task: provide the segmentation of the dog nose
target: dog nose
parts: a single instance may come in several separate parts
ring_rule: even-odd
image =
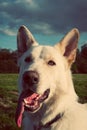
[[[23,78],[24,82],[30,85],[37,84],[39,81],[39,74],[35,71],[27,71],[23,74]]]

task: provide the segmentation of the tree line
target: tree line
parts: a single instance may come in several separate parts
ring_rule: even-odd
[[[17,51],[11,51],[7,49],[0,49],[0,73],[18,73],[17,60]]]
[[[75,73],[87,73],[87,44],[84,44],[81,48],[81,52],[78,48],[77,53],[76,60],[74,64],[73,63],[72,71]]]
[[[16,51],[12,51],[8,49],[0,49],[0,73],[18,73],[19,69],[17,65],[17,49]],[[72,67],[72,72],[75,73],[87,73],[87,44],[84,44],[81,48],[81,50],[78,49],[77,52],[76,60]]]

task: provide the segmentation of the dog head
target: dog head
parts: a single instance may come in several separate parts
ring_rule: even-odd
[[[19,102],[22,102],[20,103],[19,103],[21,107],[18,107],[17,118],[18,120],[20,114],[18,114],[20,108],[22,112],[25,109],[33,113],[37,111],[41,108],[41,104],[46,103],[48,103],[51,99],[51,98],[55,93],[55,99],[56,97],[56,96],[60,98],[60,93],[70,93],[76,97],[76,96],[72,87],[70,88],[67,87],[72,85],[66,80],[71,80],[67,77],[70,75],[70,68],[72,64],[75,60],[76,54],[77,45],[79,37],[79,31],[76,29],[71,30],[61,41],[54,46],[43,46],[38,44],[34,38],[31,33],[25,26],[21,26],[18,32],[17,40],[18,50],[18,63],[20,67],[19,82],[19,89],[20,93]],[[71,90],[72,88],[72,92]]]

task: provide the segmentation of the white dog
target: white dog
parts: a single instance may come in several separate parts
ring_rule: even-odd
[[[43,46],[38,44],[30,32],[25,26],[21,26],[18,32],[17,42],[18,48],[18,63],[20,67],[19,81],[18,83],[20,96],[19,97],[18,105],[16,113],[16,122],[19,127],[21,127],[21,123],[24,130],[87,130],[87,109],[85,105],[78,103],[78,97],[75,92],[73,85],[70,68],[72,64],[75,60],[76,55],[77,45],[79,38],[79,32],[76,28],[72,30],[58,43],[54,46]]]

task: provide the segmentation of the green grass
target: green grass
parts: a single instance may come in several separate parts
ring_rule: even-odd
[[[73,77],[75,89],[77,93],[80,98],[80,101],[84,103],[87,102],[87,74],[75,74],[77,75],[73,75]]]
[[[15,123],[15,112],[17,101],[18,94],[17,93],[17,81],[18,75],[14,74],[0,74],[0,130],[18,130],[18,129]]]
[[[0,74],[0,130],[19,130],[19,127],[18,129],[15,123],[15,113],[17,102],[18,95],[17,92],[17,83],[18,75],[16,74]],[[77,75],[73,75],[74,85],[75,83],[75,89],[77,93],[80,97],[80,101],[83,102],[87,102],[87,75],[84,75],[81,74]]]

